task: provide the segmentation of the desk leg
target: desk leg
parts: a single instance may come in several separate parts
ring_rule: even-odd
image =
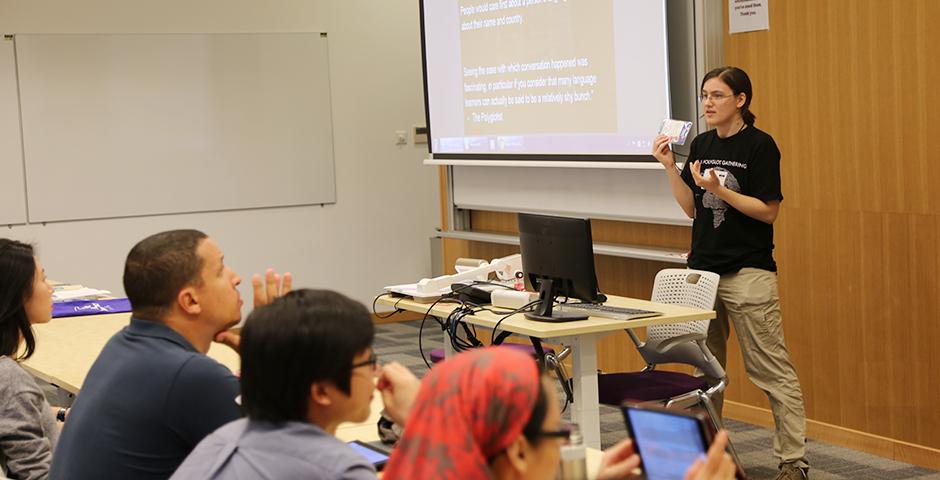
[[[451,340],[450,335],[447,329],[442,332],[443,336],[443,346],[445,359],[453,356],[457,353],[453,347],[453,344]],[[462,334],[458,328],[457,332],[458,338]],[[446,319],[441,319],[441,320],[446,322]]]
[[[597,370],[597,335],[593,334],[570,337],[572,349],[574,402],[572,406],[571,417],[573,422],[579,424],[583,437],[585,445],[590,448],[601,449]]]
[[[454,356],[456,353],[451,342],[450,336],[447,331],[443,332],[443,346],[445,359]]]

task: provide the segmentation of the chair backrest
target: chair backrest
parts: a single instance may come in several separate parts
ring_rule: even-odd
[[[725,373],[719,362],[709,351],[706,345],[707,333],[710,320],[701,320],[674,324],[647,326],[647,340],[637,345],[638,351],[649,365],[665,363],[682,363],[692,365],[708,376],[717,379],[725,379]],[[651,300],[656,302],[710,310],[714,308],[720,276],[712,272],[684,269],[664,269],[656,274]],[[636,343],[635,335],[631,335]]]
[[[709,310],[714,308],[720,276],[713,272],[685,269],[665,269],[658,272],[655,278],[651,300],[655,302]],[[707,335],[709,320],[696,321],[652,326],[647,328],[647,342],[659,343],[664,340],[682,335],[693,334]]]

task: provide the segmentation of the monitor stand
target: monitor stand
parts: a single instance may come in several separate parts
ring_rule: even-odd
[[[550,279],[543,279],[540,283],[539,302],[536,308],[535,312],[525,314],[525,318],[535,321],[559,323],[582,320],[588,319],[588,315],[579,313],[569,312],[557,312],[553,311],[553,307],[555,296],[554,280]]]

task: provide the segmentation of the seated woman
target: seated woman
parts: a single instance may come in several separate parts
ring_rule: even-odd
[[[0,239],[0,472],[17,479],[42,479],[47,478],[53,452],[59,435],[56,417],[33,377],[21,368],[18,362],[31,356],[36,348],[31,324],[50,322],[52,311],[52,289],[46,280],[44,272],[30,245],[7,239]]]
[[[458,355],[434,367],[425,378],[408,418],[407,427],[385,470],[385,479],[552,479],[559,466],[561,441],[567,436],[561,430],[561,413],[556,391],[539,372],[536,362],[529,356],[513,349],[495,347],[478,349]],[[689,479],[734,479],[734,464],[724,450],[728,435],[723,431],[716,439],[707,462],[697,462],[685,476]],[[605,452],[597,474],[598,479],[630,478],[641,462],[628,439]]]

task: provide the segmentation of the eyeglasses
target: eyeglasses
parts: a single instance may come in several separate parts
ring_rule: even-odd
[[[735,95],[728,95],[716,92],[708,93],[702,91],[699,95],[700,102],[705,102],[706,100],[710,100],[715,103],[721,102],[725,99],[733,97]]]
[[[374,352],[370,353],[370,357],[365,360],[361,362],[355,363],[351,365],[351,370],[359,367],[370,365],[374,371],[378,366],[378,358]]]
[[[566,441],[570,441],[570,439],[573,429],[569,426],[564,426],[558,430],[541,430],[536,434],[540,437],[546,437],[555,438]]]

